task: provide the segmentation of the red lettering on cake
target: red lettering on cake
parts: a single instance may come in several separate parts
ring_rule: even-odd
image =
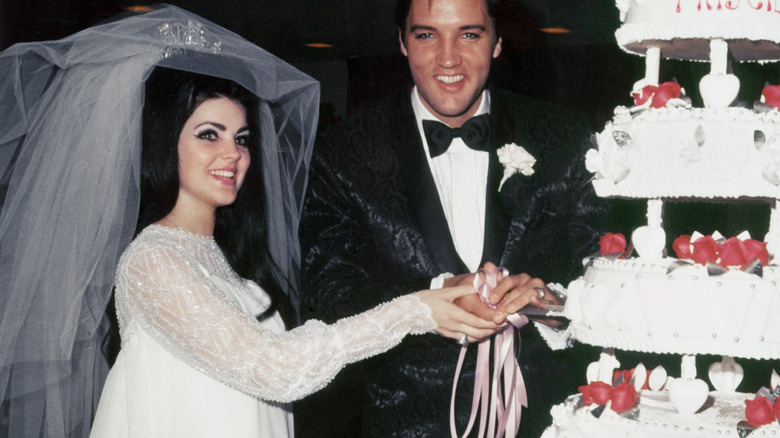
[[[704,1],[707,10],[712,10],[713,7],[709,0],[698,0],[697,10],[702,10],[702,1]],[[681,5],[682,0],[678,0],[675,10],[678,14],[682,12]],[[727,0],[726,7],[732,9],[736,9],[738,6],[730,7],[734,0]],[[718,0],[717,5],[715,9],[719,10],[723,9],[722,0]],[[736,0],[737,4],[741,0]]]
[[[749,8],[757,11],[761,10],[765,10],[768,12],[773,12],[780,13],[780,9],[778,6],[780,0],[776,0],[774,5],[772,5],[772,0],[746,0],[746,5],[741,5],[742,0],[717,0],[716,4],[714,0],[698,0],[696,8],[698,11],[707,10],[724,10],[735,10],[743,6],[743,8]],[[675,9],[675,13],[682,13],[682,0],[678,0]]]

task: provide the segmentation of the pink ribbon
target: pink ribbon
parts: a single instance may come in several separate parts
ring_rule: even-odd
[[[479,341],[471,414],[464,437],[472,430],[478,410],[480,414],[479,437],[502,437],[506,431],[512,431],[511,437],[516,436],[519,429],[522,407],[528,407],[527,395],[522,375],[514,353],[514,327],[520,328],[529,322],[525,315],[512,314],[507,318],[512,325],[508,325],[494,336],[493,355],[494,363],[491,380],[490,365],[491,337]],[[491,273],[481,268],[474,279],[474,285],[482,302],[494,309],[499,305],[491,305],[488,299],[492,290],[497,286],[499,272],[504,279],[509,273],[505,268],[498,267]],[[450,410],[450,428],[452,438],[458,437],[455,421],[455,400],[457,385],[468,346],[466,343],[461,349],[454,379]],[[520,349],[518,337],[518,353]]]

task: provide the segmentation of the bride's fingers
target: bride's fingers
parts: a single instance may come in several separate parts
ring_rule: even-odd
[[[469,284],[441,289],[441,294],[442,292],[444,298],[453,303],[458,298],[476,293],[476,289],[470,284]]]
[[[458,308],[450,314],[450,317],[440,321],[436,331],[440,333],[456,339],[460,339],[465,334],[472,338],[472,340],[477,340],[493,334],[500,329],[503,325],[492,323],[494,322],[484,320]]]
[[[456,306],[452,314],[453,320],[456,324],[468,326],[476,328],[487,329],[495,329],[500,325],[492,321],[483,319]]]

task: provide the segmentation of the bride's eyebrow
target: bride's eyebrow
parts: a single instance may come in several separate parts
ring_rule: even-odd
[[[198,129],[205,125],[209,125],[213,126],[222,131],[225,131],[226,129],[225,125],[219,123],[207,121],[202,123],[201,123],[196,126],[195,129]]]

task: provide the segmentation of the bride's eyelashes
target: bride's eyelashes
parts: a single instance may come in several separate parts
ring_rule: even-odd
[[[196,137],[202,140],[211,141],[216,141],[220,139],[220,134],[216,129],[212,128],[207,128],[196,133]],[[244,131],[244,132],[237,134],[234,139],[235,143],[240,146],[247,147],[250,141],[251,135],[248,131]]]
[[[241,146],[246,147],[250,144],[251,135],[248,131],[244,131],[236,136],[235,139],[235,143]]]
[[[219,139],[219,133],[213,128],[207,128],[197,132],[196,137],[203,140],[211,141],[215,141]]]

